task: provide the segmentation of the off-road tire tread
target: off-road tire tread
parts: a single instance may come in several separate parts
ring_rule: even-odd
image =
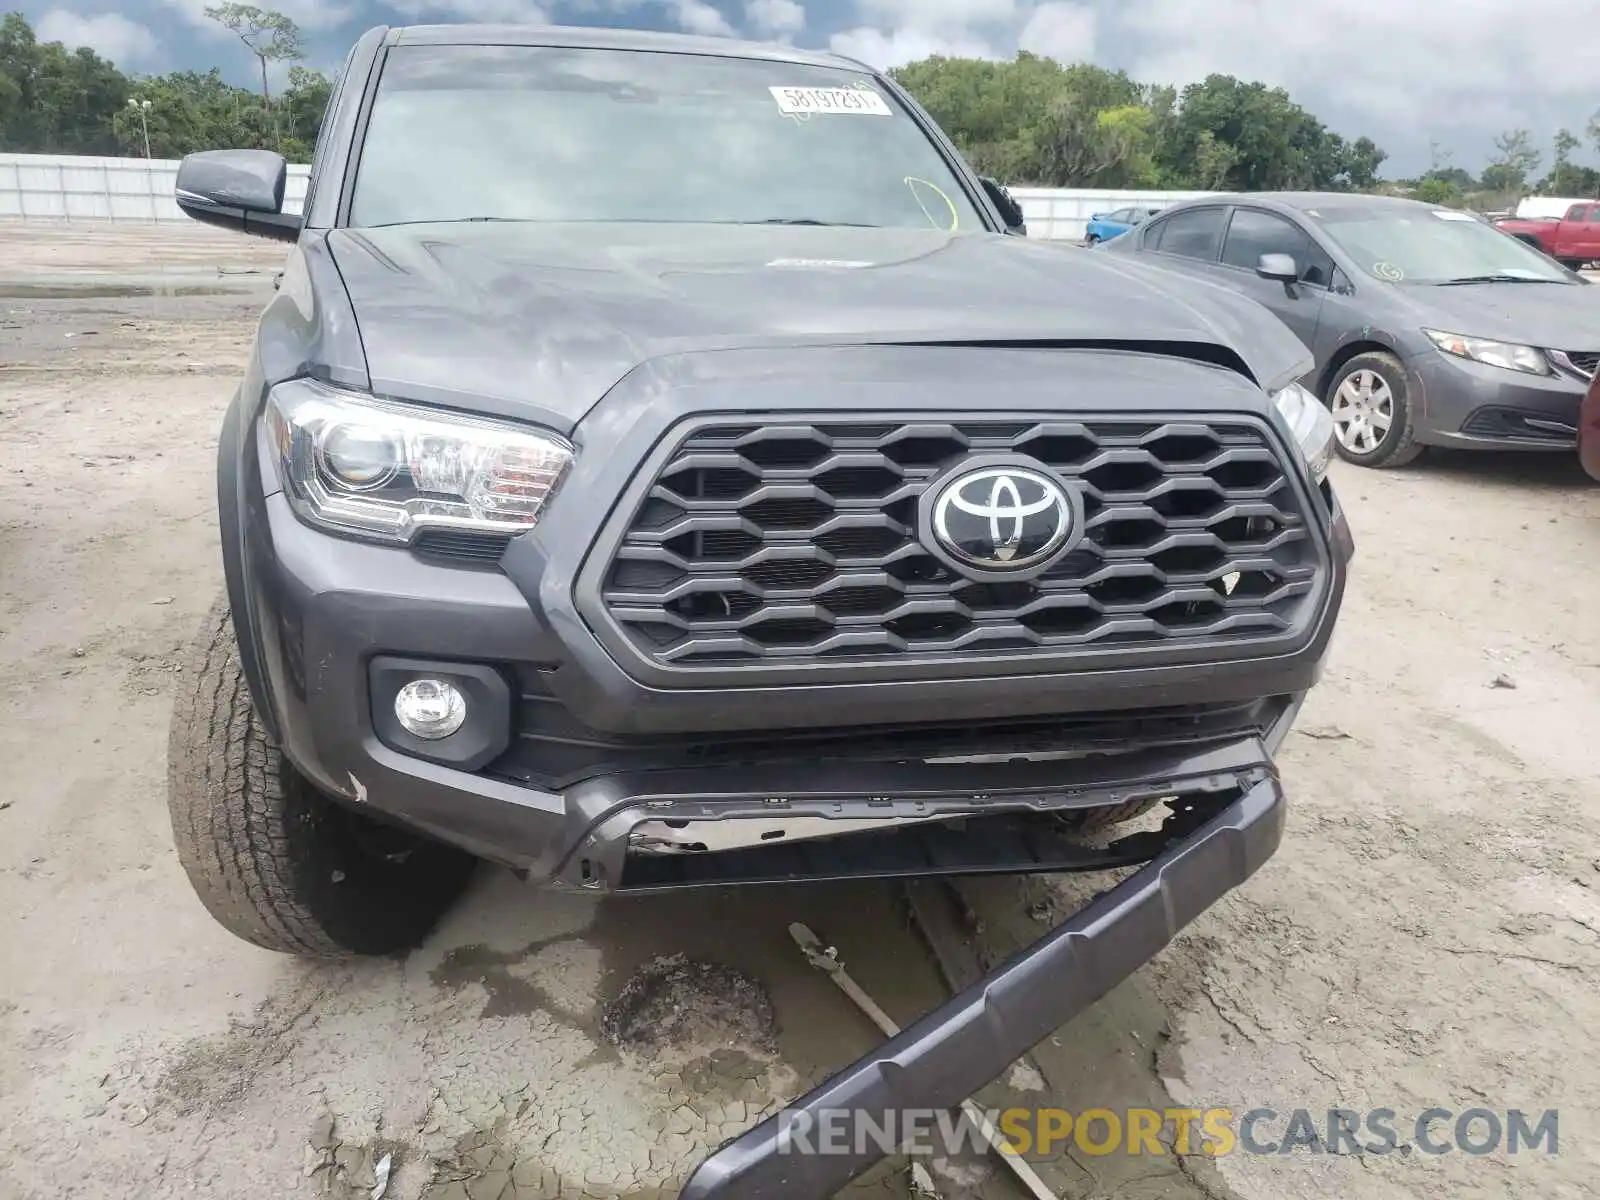
[[[420,867],[442,870],[414,881],[412,895],[396,905],[365,886],[375,865],[352,862],[348,889],[308,882],[324,850],[340,850],[332,840],[345,835],[331,803],[296,772],[258,719],[242,668],[226,598],[214,604],[185,654],[168,740],[168,803],[178,858],[202,904],[219,923],[242,939],[274,951],[322,959],[389,953],[417,942],[465,884],[471,859],[441,846],[433,848]]]

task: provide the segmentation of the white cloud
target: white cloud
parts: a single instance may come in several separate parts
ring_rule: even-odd
[[[106,13],[85,16],[65,9],[52,9],[43,14],[34,25],[37,37],[40,42],[60,42],[70,48],[87,46],[103,57],[120,65],[146,58],[154,52],[158,42],[149,28],[118,14]]]
[[[1524,0],[1512,10],[1501,0],[1301,0],[1294,4],[1263,4],[1256,0],[1207,0],[1203,17],[1192,0],[1129,0],[1102,13],[1106,25],[1117,23],[1118,64],[1142,80],[1187,83],[1216,71],[1283,87],[1306,109],[1347,136],[1367,135],[1394,153],[1401,171],[1425,167],[1429,139],[1456,149],[1456,163],[1477,170],[1495,132],[1511,127],[1529,127],[1545,152],[1541,170],[1550,164],[1549,139],[1562,124],[1578,130],[1600,100],[1593,83],[1600,75],[1600,39],[1587,34],[1563,37],[1555,32],[1593,29],[1595,0]]]
[[[1031,11],[1018,37],[1018,48],[1068,64],[1094,60],[1097,14],[1091,9],[1078,4],[1050,0]]]
[[[829,40],[829,47],[835,53],[855,59],[879,70],[886,70],[934,55],[955,57],[992,58],[1001,57],[994,48],[981,38],[969,34],[948,35],[912,28],[901,28],[887,33],[878,28],[859,27],[834,33]]]
[[[857,11],[865,24],[882,27],[958,31],[992,24],[1013,23],[1018,14],[1019,6],[1017,0],[857,0]]]
[[[675,0],[673,6],[675,19],[680,27],[687,32],[707,36],[717,36],[732,37],[736,31],[717,9],[702,0]]]
[[[806,16],[804,7],[795,0],[747,0],[745,7],[745,17],[754,32],[762,36],[787,38],[799,33],[805,26]]]
[[[1595,25],[1595,0],[1519,0],[1514,16],[1504,0],[1157,0],[849,0],[848,17],[830,39],[830,48],[883,69],[934,54],[1005,58],[1022,48],[1068,63],[1085,62],[1127,71],[1140,82],[1186,84],[1218,72],[1285,88],[1302,107],[1347,138],[1366,135],[1390,152],[1392,174],[1426,168],[1430,140],[1454,151],[1454,163],[1480,170],[1495,134],[1507,128],[1529,128],[1544,155],[1540,173],[1550,166],[1550,140],[1559,127],[1579,133],[1600,102],[1600,38],[1586,34]],[[1587,143],[1575,160],[1600,166],[1600,154]],[[812,5],[813,27],[822,11]]]
[[[856,12],[861,24],[832,34],[829,48],[879,69],[888,69],[934,55],[957,57],[998,58],[1011,54],[1019,15],[1018,0],[856,0]]]
[[[402,16],[415,20],[449,18],[453,17],[472,22],[540,25],[549,23],[547,9],[531,0],[389,0],[389,6]]]

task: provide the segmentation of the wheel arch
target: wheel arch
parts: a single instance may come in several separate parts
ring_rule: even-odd
[[[244,494],[246,457],[250,451],[250,424],[241,387],[226,410],[218,445],[216,480],[219,524],[224,580],[243,676],[259,719],[269,736],[277,741],[281,732],[271,700],[249,574],[246,524],[249,507]]]
[[[1328,398],[1328,390],[1341,368],[1352,359],[1362,354],[1378,352],[1399,356],[1398,350],[1391,344],[1371,338],[1362,338],[1343,345],[1333,354],[1318,376],[1316,395],[1325,402]]]

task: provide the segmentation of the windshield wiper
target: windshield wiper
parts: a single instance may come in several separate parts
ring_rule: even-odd
[[[1571,281],[1501,273],[1452,278],[1441,281],[1441,286],[1481,283],[1517,283],[1540,284],[1565,284]]]

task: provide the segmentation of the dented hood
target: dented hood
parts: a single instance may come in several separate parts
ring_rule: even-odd
[[[1245,298],[1120,258],[995,234],[827,227],[474,222],[333,230],[327,240],[351,301],[375,392],[470,407],[483,404],[560,426],[573,424],[638,364],[667,354],[749,347],[954,342],[1159,343],[1230,351],[1263,385],[1283,377],[1307,357],[1304,346],[1266,309]]]

